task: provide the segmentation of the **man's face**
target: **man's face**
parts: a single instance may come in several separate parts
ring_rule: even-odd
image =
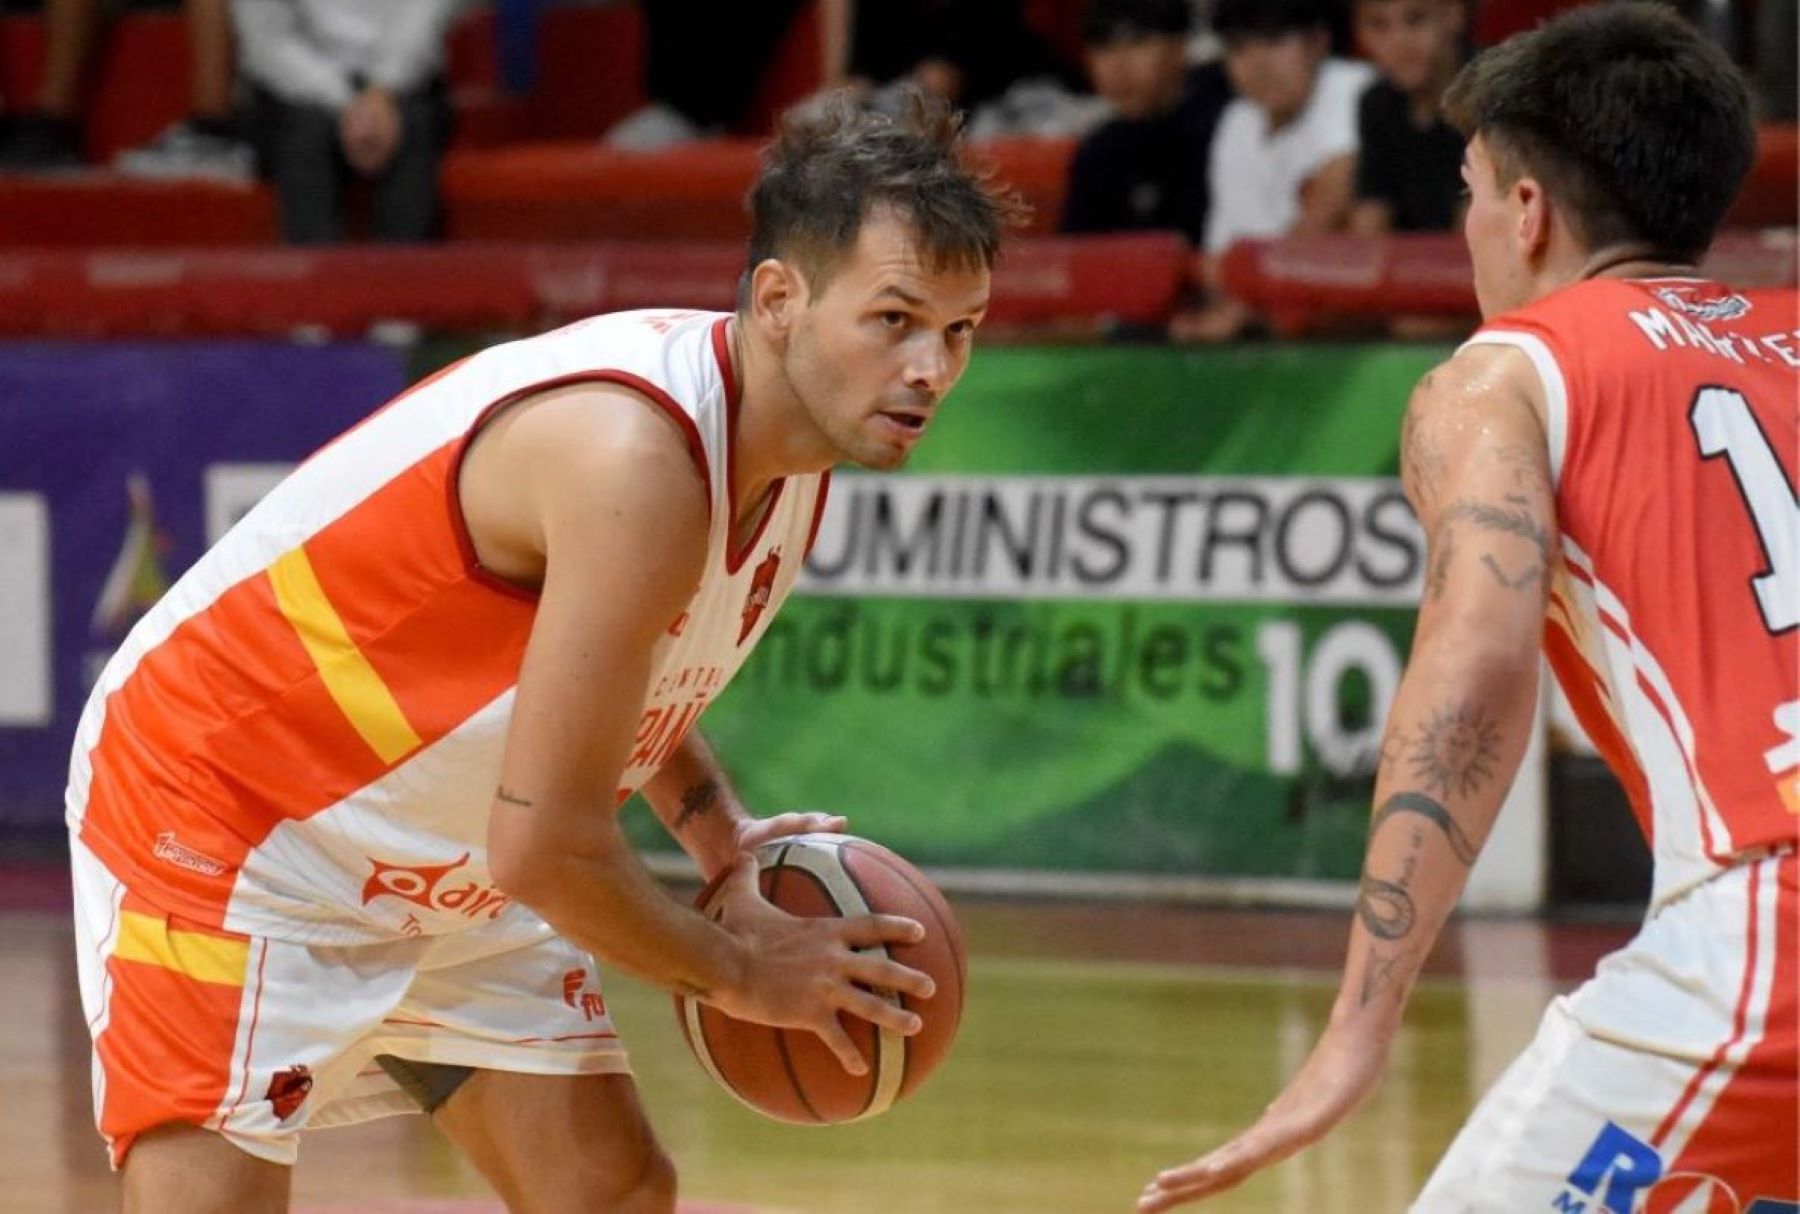
[[[1522,305],[1530,300],[1528,268],[1520,238],[1520,209],[1513,188],[1499,185],[1496,165],[1482,136],[1477,133],[1467,145],[1461,170],[1468,196],[1463,232],[1471,255],[1478,304],[1484,318],[1495,316]]]
[[[910,454],[942,400],[967,367],[975,330],[988,305],[990,274],[986,268],[936,267],[919,249],[911,223],[891,209],[880,208],[866,218],[854,249],[827,279],[822,290],[803,300],[784,355],[787,378],[808,413],[841,460],[880,470],[898,468]]]
[[[1318,29],[1273,35],[1237,35],[1226,40],[1225,58],[1227,73],[1236,92],[1282,122],[1298,114],[1310,96],[1317,72],[1328,50],[1327,35]]]
[[[1461,0],[1365,0],[1357,6],[1355,18],[1357,38],[1375,66],[1392,85],[1404,92],[1418,92],[1443,76],[1456,59],[1465,16]]]
[[[1185,42],[1179,35],[1145,34],[1117,38],[1107,43],[1087,46],[1087,64],[1095,92],[1113,106],[1120,116],[1130,119],[1148,119],[1173,108],[1180,97],[1185,65]]]

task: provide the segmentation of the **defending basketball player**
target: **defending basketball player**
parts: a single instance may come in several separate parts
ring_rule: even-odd
[[[1343,984],[1318,1047],[1262,1117],[1231,1143],[1151,1179],[1137,1209],[1158,1212],[1228,1189],[1322,1137],[1364,1099],[1378,1080],[1410,989],[1476,858],[1525,748],[1537,701],[1539,642],[1587,730],[1623,782],[1656,857],[1653,901],[1643,931],[1577,992],[1552,1004],[1533,1043],[1487,1094],[1412,1208],[1422,1213],[1789,1211],[1800,1194],[1796,1013],[1800,982],[1796,817],[1800,810],[1800,524],[1795,485],[1800,347],[1794,291],[1746,294],[1698,277],[1696,268],[1751,163],[1754,143],[1745,86],[1727,59],[1660,5],[1584,7],[1482,55],[1456,81],[1446,105],[1467,136],[1468,237],[1484,327],[1414,391],[1402,436],[1403,481],[1429,538],[1426,584],[1410,663],[1390,712]]]
[[[749,268],[735,315],[663,310],[607,315],[477,354],[414,389],[303,464],[191,570],[138,626],[102,675],[79,728],[68,796],[83,1000],[95,1038],[96,1118],[122,1176],[126,1211],[168,1214],[285,1211],[300,1130],[424,1108],[516,1211],[672,1211],[675,1175],[645,1119],[597,980],[612,965],[747,1020],[814,1031],[852,1073],[866,1069],[838,1014],[912,1034],[919,1017],[870,988],[929,998],[930,979],[869,946],[920,940],[922,926],[901,917],[792,918],[760,897],[748,852],[774,837],[844,825],[822,814],[750,818],[691,725],[753,648],[794,583],[823,510],[832,465],[900,466],[967,365],[1011,203],[960,166],[953,117],[922,102],[900,119],[829,106],[783,127],[754,192]],[[619,828],[617,807],[638,789],[707,878],[728,872],[716,921],[675,902],[649,877]]]

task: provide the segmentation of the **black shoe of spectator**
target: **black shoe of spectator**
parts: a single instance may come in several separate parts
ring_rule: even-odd
[[[12,116],[0,141],[0,171],[42,171],[74,168],[83,164],[79,147],[80,134],[75,124],[67,119],[41,112],[28,111]]]

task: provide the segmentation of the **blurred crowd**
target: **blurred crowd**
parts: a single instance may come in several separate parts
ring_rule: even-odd
[[[971,138],[1032,137],[1076,140],[1059,226],[1072,234],[1154,229],[1183,232],[1203,261],[1208,287],[1176,321],[1175,337],[1220,340],[1255,331],[1262,321],[1220,287],[1217,258],[1237,240],[1293,234],[1449,230],[1459,221],[1461,138],[1439,116],[1439,98],[1475,47],[1476,0],[1064,0],[1070,38],[1046,37],[1041,0],[636,0],[643,20],[645,104],[607,130],[602,142],[620,153],[647,153],[742,130],[767,64],[800,14],[816,15],[821,90],[852,89],[870,106],[889,105],[904,82],[948,97],[964,108]],[[473,0],[179,0],[191,49],[191,111],[148,144],[119,153],[111,169],[140,177],[269,180],[277,197],[282,233],[293,244],[343,241],[345,186],[356,177],[368,180],[367,236],[384,241],[428,241],[439,231],[438,166],[452,131],[453,109],[445,82],[447,34]],[[124,0],[0,0],[0,12],[41,11],[45,34],[44,72],[32,102],[0,114],[0,172],[46,173],[82,167],[80,127],[91,67]],[[1796,0],[1684,0],[1682,11],[1739,57],[1753,76],[1767,121],[1795,120]],[[503,20],[528,21],[541,0],[493,0]],[[1514,0],[1549,12],[1568,3]]]

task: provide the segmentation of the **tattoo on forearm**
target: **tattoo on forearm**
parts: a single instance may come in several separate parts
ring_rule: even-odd
[[[1390,879],[1374,875],[1365,868],[1360,881],[1356,913],[1368,932],[1378,940],[1395,941],[1407,938],[1417,923],[1417,910],[1410,891],[1428,835],[1424,828],[1414,825],[1407,836],[1409,848],[1398,873]],[[1473,863],[1477,849],[1444,806],[1422,793],[1406,792],[1391,796],[1372,817],[1369,834],[1372,842],[1387,821],[1401,814],[1421,816],[1441,831],[1458,860],[1466,866]],[[1363,1003],[1367,1002],[1387,975],[1375,973],[1376,959],[1372,957],[1364,976]],[[1389,960],[1389,968],[1398,963],[1398,956]]]
[[[1384,986],[1403,986],[1413,966],[1416,954],[1411,950],[1399,949],[1389,952],[1372,947],[1369,952],[1363,973],[1360,1000],[1361,1006],[1367,1006]]]
[[[533,802],[509,790],[504,786],[500,786],[497,790],[495,799],[501,803],[528,808],[533,806]]]
[[[707,779],[689,788],[682,794],[680,811],[674,824],[674,829],[678,831],[684,829],[696,819],[712,811],[719,804],[721,789],[717,780]]]
[[[1531,589],[1544,579],[1545,573],[1544,565],[1539,564],[1529,565],[1521,572],[1515,575],[1507,574],[1491,554],[1484,554],[1483,562],[1497,582],[1505,588],[1514,590]]]
[[[1381,940],[1395,940],[1403,938],[1411,932],[1416,919],[1414,903],[1404,884],[1375,878],[1365,872],[1360,882],[1357,914],[1369,932]]]
[[[1432,823],[1443,833],[1457,859],[1466,866],[1473,863],[1479,850],[1444,806],[1426,795],[1415,792],[1403,792],[1390,797],[1373,816],[1369,832],[1371,839],[1386,821],[1399,814],[1415,814],[1423,817]]]
[[[1498,755],[1499,730],[1487,714],[1479,708],[1438,710],[1413,739],[1406,755],[1413,776],[1441,795],[1474,795],[1493,777]]]

